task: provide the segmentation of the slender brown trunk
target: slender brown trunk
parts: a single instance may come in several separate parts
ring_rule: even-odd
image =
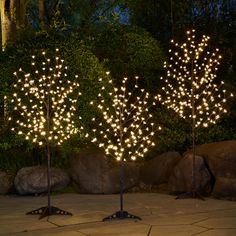
[[[194,63],[192,58],[191,63],[191,97],[192,115],[192,187],[191,185],[193,193],[197,192],[196,191],[196,172],[195,168],[196,168],[195,164],[196,160],[195,141],[196,133],[195,127],[196,123],[195,112],[195,95],[194,78],[193,67]]]

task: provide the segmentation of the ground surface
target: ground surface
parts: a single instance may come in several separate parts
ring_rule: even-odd
[[[8,196],[0,196],[0,236],[6,236],[10,235],[17,236],[48,236],[119,236],[188,236],[192,235],[207,236],[236,236],[236,202],[219,200],[208,198],[204,201],[193,199],[187,199],[175,200],[173,196],[153,193],[125,194],[124,209],[135,215],[141,217],[142,221],[128,220],[119,220],[102,222],[103,218],[118,210],[119,206],[119,195],[91,195],[69,194],[59,194],[52,197],[52,205],[56,206],[73,213],[73,216],[50,216],[49,220],[46,218],[39,220],[37,215],[25,215],[26,212],[46,205],[47,201],[47,197],[30,197]]]

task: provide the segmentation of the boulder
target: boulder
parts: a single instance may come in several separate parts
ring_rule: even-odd
[[[204,157],[204,158],[210,169],[215,178],[221,177],[232,178],[236,178],[236,141],[221,141],[223,142],[218,142],[207,144],[200,145],[196,147],[196,154],[201,156]]]
[[[14,184],[17,192],[18,193],[22,195],[31,194],[38,194],[47,192],[47,167],[43,166],[33,166],[31,167],[25,167],[19,170],[15,178]],[[56,168],[51,168],[51,189],[52,191],[56,191],[60,190],[64,188],[69,184],[70,180],[69,176],[64,170]]]
[[[212,194],[212,196],[218,198],[222,198],[230,200],[236,200],[236,178],[230,178],[218,177],[215,183],[214,188]]]
[[[70,173],[72,180],[73,185],[78,193],[105,194],[118,193],[120,189],[120,166],[118,162],[111,162],[101,151],[96,148],[92,147],[93,148],[87,148],[82,150],[78,153],[73,155],[70,161]],[[134,163],[124,163],[124,190],[130,189],[138,183],[138,169]]]
[[[146,162],[140,169],[140,181],[147,185],[158,185],[162,184],[167,183],[170,176],[173,171],[174,168],[177,163],[181,158],[181,155],[177,152],[166,152]]]
[[[120,192],[120,177],[121,167],[118,163],[117,165],[109,170],[104,177],[104,182],[103,193],[108,193],[106,194],[112,193],[116,193]],[[124,163],[123,170],[123,177],[124,175],[123,182],[124,191],[128,190],[137,185],[139,181],[139,170],[135,163],[130,162],[128,163]]]
[[[175,167],[174,170],[173,174],[170,176],[168,184],[170,192],[173,193],[177,193],[190,192],[192,187],[192,165],[193,159],[192,154],[186,154],[178,163]],[[195,156],[195,185],[196,191],[203,195],[207,195],[211,192],[213,183],[213,181],[212,177],[205,164],[204,159],[200,156]]]
[[[11,175],[6,173],[7,172],[0,171],[0,194],[6,194],[10,192],[14,185],[13,182],[14,179],[13,178]]]
[[[202,156],[205,160],[211,172],[215,179],[215,183],[212,195],[218,198],[222,197],[223,198],[236,198],[235,184],[236,176],[236,141],[223,141],[221,142],[215,142],[213,143],[200,145],[196,147],[196,154]]]

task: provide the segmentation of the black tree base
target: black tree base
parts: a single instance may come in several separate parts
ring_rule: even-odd
[[[53,215],[68,215],[72,216],[72,213],[62,210],[56,207],[51,206],[50,209],[47,205],[46,207],[42,207],[32,211],[26,213],[26,215],[40,215],[39,219],[41,219],[48,216]]]
[[[116,220],[117,218],[117,220],[121,219],[119,220],[126,219],[130,219],[143,220],[140,217],[130,214],[126,211],[117,211],[117,212],[109,216],[104,218],[103,221],[112,220]]]
[[[195,191],[191,191],[189,192],[183,193],[177,196],[176,199],[183,199],[194,198],[199,199],[204,201],[205,200],[199,192]]]

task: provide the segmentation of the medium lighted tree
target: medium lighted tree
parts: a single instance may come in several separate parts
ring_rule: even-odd
[[[173,49],[169,49],[170,56],[169,61],[164,63],[164,67],[167,72],[166,76],[161,78],[164,84],[162,88],[164,95],[160,94],[155,98],[168,108],[176,112],[179,116],[187,121],[191,125],[192,131],[192,153],[193,157],[192,168],[192,190],[184,196],[197,197],[201,197],[197,191],[196,187],[195,158],[195,142],[197,129],[201,127],[207,127],[212,124],[215,124],[220,118],[222,114],[227,112],[225,106],[228,97],[233,96],[233,94],[228,94],[224,88],[223,90],[224,81],[220,82],[216,80],[216,76],[221,57],[217,48],[211,51],[210,53],[208,43],[210,37],[203,35],[200,41],[195,39],[195,30],[187,31],[187,40],[184,44],[179,44],[172,40]]]
[[[139,91],[137,82],[138,76],[133,83],[134,88],[132,92],[128,92],[126,88],[127,78],[123,79],[122,84],[119,89],[114,85],[112,80],[108,80],[112,88],[109,92],[105,86],[101,86],[101,91],[98,95],[98,102],[92,102],[90,103],[98,108],[102,117],[92,118],[94,128],[91,133],[86,135],[93,142],[98,145],[99,148],[103,149],[106,155],[112,157],[120,163],[120,210],[110,216],[103,219],[107,220],[116,218],[120,219],[129,218],[141,219],[138,217],[130,214],[123,209],[124,162],[130,160],[134,161],[138,158],[143,158],[145,154],[150,148],[154,146],[153,138],[156,132],[160,127],[156,128],[152,122],[152,116],[149,110],[151,105],[148,102],[149,94],[142,89]],[[138,96],[133,95],[135,92],[139,94]],[[106,104],[110,102],[111,102],[110,107]],[[107,96],[110,98],[106,100]]]
[[[29,214],[40,214],[41,218],[48,215],[57,214],[71,214],[56,207],[51,206],[50,194],[51,194],[50,170],[51,156],[51,147],[57,145],[61,145],[64,141],[68,139],[77,132],[77,130],[74,124],[73,117],[76,110],[75,104],[80,93],[74,93],[79,85],[77,82],[71,82],[68,77],[67,66],[64,65],[64,60],[60,59],[58,49],[56,49],[55,56],[51,59],[47,57],[45,52],[42,52],[42,57],[40,62],[35,60],[35,56],[32,56],[31,69],[31,73],[24,72],[21,68],[16,72],[14,74],[17,80],[13,87],[14,93],[9,99],[14,109],[17,113],[14,118],[18,117],[16,121],[16,126],[12,130],[26,139],[37,145],[46,147],[47,159],[47,174],[48,196],[48,203],[47,207],[43,207],[33,211],[29,212]],[[10,116],[10,120],[14,120]]]

